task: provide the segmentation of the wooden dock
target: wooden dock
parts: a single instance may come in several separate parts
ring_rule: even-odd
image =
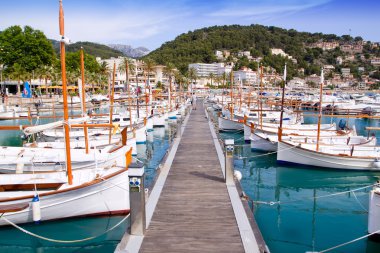
[[[212,132],[201,101],[198,100],[197,109],[191,112],[182,136],[173,154],[170,169],[162,174],[167,174],[166,181],[159,182],[162,190],[154,208],[150,207],[151,195],[147,205],[147,221],[148,227],[145,234],[142,238],[130,236],[129,245],[120,252],[177,252],[260,252],[253,231],[243,208],[236,208],[233,203],[238,203],[243,206],[235,188],[236,194],[231,198],[230,187],[226,186],[221,166],[220,158],[221,148],[217,151],[214,139],[216,135]],[[247,221],[245,226],[240,226],[243,215]],[[153,215],[149,218],[148,209],[154,209]],[[237,214],[238,209],[241,213]]]

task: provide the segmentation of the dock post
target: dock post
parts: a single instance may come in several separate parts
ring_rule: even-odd
[[[234,148],[234,140],[232,139],[226,139],[225,142],[225,181],[227,185],[232,185],[234,184],[233,171],[234,166],[233,162]]]
[[[182,133],[181,129],[182,131],[182,117],[179,119],[177,119],[177,131],[176,136],[177,138],[181,138]]]
[[[130,205],[130,234],[133,235],[143,236],[145,234],[146,226],[145,198],[144,177],[145,173],[144,170],[144,166],[141,164],[131,164],[128,170],[129,176]]]

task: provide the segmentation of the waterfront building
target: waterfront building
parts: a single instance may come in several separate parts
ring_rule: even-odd
[[[125,70],[121,70],[120,67],[123,63],[126,57],[118,57],[116,58],[112,57],[109,59],[101,59],[99,56],[95,59],[101,64],[106,61],[110,74],[109,78],[111,81],[112,75],[112,71],[114,63],[116,64],[115,83],[115,87],[119,88],[123,88],[125,84],[126,80],[126,74]],[[129,81],[132,86],[136,86],[137,84],[141,85],[146,84],[148,78],[148,74],[145,68],[144,62],[140,60],[133,59],[129,59],[135,67],[134,70],[129,73]],[[164,83],[168,82],[167,78],[163,75],[163,71],[166,66],[160,65],[156,65],[151,73],[149,73],[149,81],[151,86],[155,87],[158,82]]]
[[[234,79],[235,83],[239,83],[240,81],[245,85],[257,85],[258,76],[256,71],[252,71],[250,68],[244,67],[242,69],[233,72],[234,74]]]

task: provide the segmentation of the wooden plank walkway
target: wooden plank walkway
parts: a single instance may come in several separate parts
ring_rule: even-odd
[[[224,180],[219,161],[206,116],[200,100],[198,100],[197,110],[193,110],[183,135],[171,168],[148,229],[141,245],[140,252],[238,252],[244,252],[244,249],[226,185]]]

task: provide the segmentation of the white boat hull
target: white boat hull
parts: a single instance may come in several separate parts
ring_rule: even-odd
[[[219,131],[236,131],[243,130],[243,123],[241,122],[236,121],[228,119],[222,117],[218,117],[218,121]]]
[[[317,152],[294,146],[284,142],[279,142],[278,146],[277,161],[279,163],[291,164],[306,165],[318,167],[331,168],[337,169],[352,170],[367,170],[380,171],[380,167],[377,163],[376,159],[371,157],[365,158],[346,155],[330,155],[326,153]]]
[[[157,115],[153,116],[153,127],[164,127],[165,125],[165,115]]]
[[[126,170],[106,180],[100,180],[96,183],[92,185],[45,196],[40,195],[41,221],[53,220],[79,216],[100,215],[104,215],[128,213],[130,208],[129,204],[128,171]],[[32,205],[30,203],[28,208],[21,211],[9,213],[5,213],[4,217],[16,224],[27,223],[33,222],[32,217]],[[32,200],[33,199],[24,200],[7,201],[0,204],[17,204]],[[0,225],[9,225],[4,219],[0,219]]]

